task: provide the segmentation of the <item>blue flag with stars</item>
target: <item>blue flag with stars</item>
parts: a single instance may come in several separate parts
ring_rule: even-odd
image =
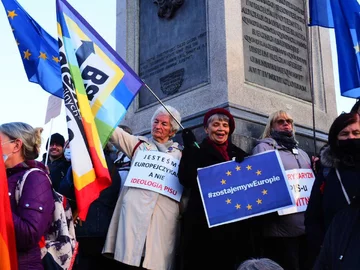
[[[310,26],[320,26],[334,28],[336,41],[338,61],[338,69],[341,95],[350,98],[360,98],[360,37],[358,34],[360,31],[358,20],[360,10],[360,6],[357,0],[312,0],[310,3]]]
[[[21,6],[16,0],[1,0],[3,4],[19,50],[27,76],[29,81],[39,84],[44,90],[60,98],[63,98],[63,94],[61,74],[59,60],[59,51],[57,41],[46,32]]]
[[[198,183],[209,227],[212,227],[245,219],[255,216],[261,215],[279,210],[294,205],[294,201],[287,184],[282,164],[279,157],[278,151],[268,151],[246,158],[241,164],[234,161],[226,162],[204,168],[198,169]]]

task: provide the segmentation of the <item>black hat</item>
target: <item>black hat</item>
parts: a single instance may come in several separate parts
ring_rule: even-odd
[[[65,141],[64,137],[61,134],[57,133],[56,133],[51,135],[51,139],[50,146],[53,143],[55,143],[63,147],[64,147]],[[46,145],[46,150],[48,147],[49,139],[48,138]]]

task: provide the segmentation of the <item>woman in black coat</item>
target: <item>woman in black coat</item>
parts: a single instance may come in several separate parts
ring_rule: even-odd
[[[335,119],[329,131],[329,146],[322,151],[320,159],[321,163],[328,170],[317,174],[312,190],[308,206],[305,215],[305,227],[308,238],[309,246],[309,255],[311,262],[314,262],[320,250],[325,234],[335,215],[350,204],[351,198],[360,193],[360,116],[356,113],[344,113]]]
[[[314,270],[338,270],[345,269],[343,270],[360,269],[360,258],[359,254],[360,246],[360,198],[358,197],[353,199],[350,206],[341,211],[334,217],[332,222],[327,231],[320,254],[315,265]]]
[[[182,256],[182,269],[190,270],[193,269],[235,269],[238,264],[250,256],[251,244],[248,240],[249,236],[249,230],[248,221],[242,221],[219,226],[212,228],[208,227],[206,218],[197,181],[197,169],[205,167],[230,160],[234,158],[238,161],[242,161],[247,154],[228,140],[235,128],[235,124],[233,116],[226,110],[221,108],[211,110],[204,115],[204,128],[208,136],[202,142],[198,149],[195,137],[190,130],[185,129],[182,134],[185,147],[179,167],[179,179],[182,185],[186,188],[190,188],[190,195],[188,204],[183,215],[182,234],[181,238],[182,242],[181,250]]]

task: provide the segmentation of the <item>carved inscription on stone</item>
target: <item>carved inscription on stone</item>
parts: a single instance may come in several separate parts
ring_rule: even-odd
[[[176,11],[176,15],[170,20],[165,20],[158,17],[156,11],[157,6],[152,3],[154,1],[140,0],[140,58],[139,75],[156,94],[161,99],[186,90],[208,82],[209,78],[207,50],[206,5],[206,0],[184,1],[181,7]],[[156,102],[156,98],[146,89],[141,89],[139,96],[140,107]]]
[[[305,4],[304,0],[242,0],[242,6],[243,35],[244,45],[245,79],[250,82],[306,100],[311,100],[309,77],[308,48],[306,21]]]

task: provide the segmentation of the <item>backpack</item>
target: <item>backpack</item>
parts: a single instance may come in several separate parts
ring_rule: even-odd
[[[42,238],[39,243],[41,250],[41,255],[42,263],[45,269],[57,269],[71,270],[77,253],[78,244],[75,235],[75,230],[70,206],[66,198],[52,189],[55,206],[52,223],[47,233]],[[28,170],[18,182],[15,191],[15,199],[18,204],[19,202],[26,179],[29,174],[34,171],[43,171],[37,168],[33,168]],[[51,181],[47,174],[46,175],[51,183]]]

